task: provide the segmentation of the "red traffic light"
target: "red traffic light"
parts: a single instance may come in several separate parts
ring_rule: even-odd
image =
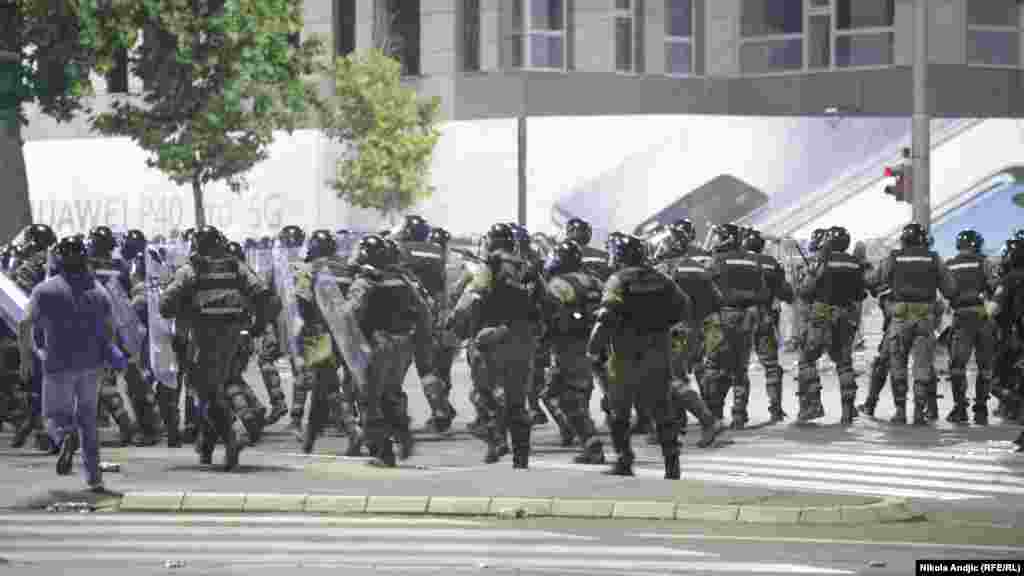
[[[884,172],[884,176],[887,177],[893,177],[896,175],[891,167],[885,167]]]

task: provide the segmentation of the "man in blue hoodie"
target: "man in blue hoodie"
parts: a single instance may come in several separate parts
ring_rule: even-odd
[[[74,454],[81,443],[87,483],[92,491],[100,492],[104,490],[99,464],[99,447],[97,428],[98,379],[102,368],[109,365],[122,368],[128,364],[113,342],[112,307],[109,296],[88,270],[86,246],[79,237],[61,239],[56,251],[59,273],[39,284],[31,293],[28,314],[32,328],[34,352],[41,358],[43,369],[42,402],[50,439],[60,450],[57,465],[58,475],[69,475]]]

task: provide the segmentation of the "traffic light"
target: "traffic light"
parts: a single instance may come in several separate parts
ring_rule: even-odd
[[[911,167],[907,165],[895,167],[886,167],[884,173],[885,177],[896,178],[896,182],[884,188],[885,193],[892,196],[899,202],[905,202],[910,203],[912,198],[911,177]]]

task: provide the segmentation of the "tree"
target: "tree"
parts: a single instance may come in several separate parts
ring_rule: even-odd
[[[432,191],[428,181],[430,158],[440,135],[437,125],[440,105],[438,97],[421,103],[414,90],[401,85],[401,63],[378,50],[371,50],[363,54],[354,54],[337,59],[335,68],[336,88],[335,104],[324,112],[321,123],[329,137],[345,146],[346,150],[336,165],[336,179],[330,183],[340,198],[357,207],[375,209],[386,215],[393,215],[429,197]]]
[[[291,0],[124,0],[132,5],[129,21],[111,28],[143,31],[143,46],[129,61],[129,67],[145,84],[144,98],[117,100],[110,111],[95,115],[93,125],[102,135],[131,137],[148,154],[147,165],[158,169],[178,185],[190,185],[193,190],[196,226],[204,225],[203,193],[208,183],[223,181],[235,192],[247,187],[246,175],[251,168],[268,157],[275,130],[294,131],[316,116],[312,113],[324,109],[315,84],[310,78],[327,69],[316,61],[322,47],[320,39],[297,40],[302,27],[302,3]],[[106,54],[127,45],[114,34],[96,37],[97,51]],[[107,69],[113,62],[104,59],[99,68]]]
[[[26,167],[20,128],[27,123],[25,106],[37,105],[42,112],[65,123],[87,109],[88,98],[93,92],[89,77],[97,58],[90,41],[100,32],[95,16],[102,15],[105,22],[118,22],[122,8],[114,3],[98,10],[94,0],[79,2],[64,0],[0,0],[0,180],[3,184],[4,211],[0,211],[0,242],[7,241],[22,228],[32,222]]]

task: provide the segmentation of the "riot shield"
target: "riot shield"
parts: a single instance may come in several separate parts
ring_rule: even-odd
[[[5,274],[0,273],[0,316],[5,323],[10,328],[11,332],[17,334],[19,324],[24,320],[29,299],[19,286]]]
[[[297,339],[301,330],[302,322],[295,291],[295,268],[302,263],[300,257],[302,248],[289,248],[281,246],[274,248],[273,263],[274,289],[281,300],[282,310],[278,319],[278,337],[287,341],[287,349],[293,357],[301,355]]]
[[[264,282],[269,284],[273,276],[273,252],[269,249],[259,247],[255,247],[246,252],[247,263],[259,277]]]
[[[317,273],[314,289],[318,307],[360,391],[367,391],[369,366],[372,349],[354,316],[350,314],[346,314],[342,308],[345,299],[339,286],[339,278],[326,272]]]
[[[171,271],[165,258],[161,257],[158,249],[146,249],[146,293],[149,329],[149,350],[150,368],[154,377],[163,386],[170,389],[178,389],[178,369],[176,356],[173,348],[174,322],[161,316],[159,310],[159,303],[163,282]]]
[[[96,271],[96,281],[106,289],[111,301],[114,327],[117,332],[125,352],[130,356],[135,356],[142,351],[142,346],[145,336],[145,329],[131,305],[131,299],[121,283],[119,274],[102,271]]]

